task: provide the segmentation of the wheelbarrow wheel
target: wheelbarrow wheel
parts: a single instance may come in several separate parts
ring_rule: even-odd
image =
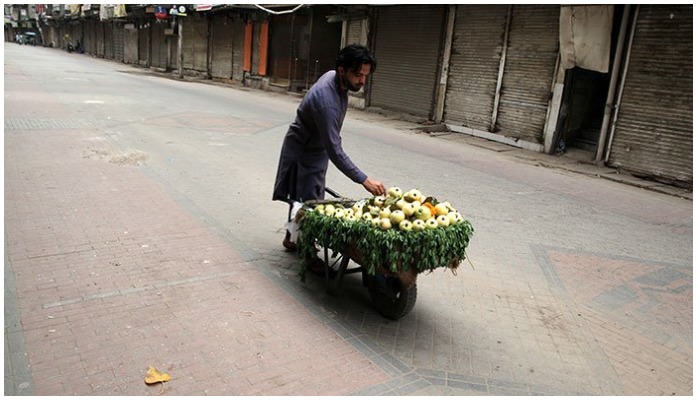
[[[407,287],[396,277],[392,276],[386,276],[378,274],[373,276],[369,276],[368,288],[370,296],[375,307],[379,313],[387,318],[394,320],[398,320],[410,312],[414,306],[417,298],[417,284],[413,283],[411,286]]]

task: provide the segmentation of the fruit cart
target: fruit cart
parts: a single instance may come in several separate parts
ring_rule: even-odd
[[[381,315],[394,320],[401,318],[411,311],[417,299],[417,274],[440,268],[450,268],[454,273],[466,256],[466,249],[473,232],[472,225],[446,202],[445,215],[439,215],[442,203],[431,197],[427,199],[416,190],[413,197],[406,197],[396,188],[390,189],[390,195],[358,200],[343,198],[327,187],[327,192],[335,197],[330,199],[307,201],[294,217],[299,226],[298,249],[301,258],[302,280],[309,269],[325,278],[326,292],[332,295],[339,295],[345,275],[352,273],[361,273],[363,286],[367,287],[374,306]],[[403,212],[400,208],[414,198],[415,211],[409,205]],[[447,205],[453,212],[448,217]],[[391,221],[385,225],[381,226],[384,219]],[[351,261],[358,266],[351,268]]]

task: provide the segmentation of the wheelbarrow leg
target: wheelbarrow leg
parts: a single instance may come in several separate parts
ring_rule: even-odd
[[[326,271],[326,292],[332,296],[338,295],[341,289],[343,279],[346,273],[347,268],[351,257],[347,255],[343,255],[340,263],[339,268],[335,276],[331,281],[328,269]]]

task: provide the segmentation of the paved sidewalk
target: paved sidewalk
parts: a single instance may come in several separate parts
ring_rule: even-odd
[[[31,370],[31,390],[24,384],[24,393],[38,395],[153,395],[162,392],[169,395],[283,395],[348,394],[388,381],[392,376],[352,345],[353,332],[344,337],[310,313],[307,309],[230,248],[221,238],[185,211],[132,165],[92,159],[83,154],[82,144],[94,139],[88,131],[52,131],[50,135],[11,129],[5,136],[5,229],[7,233],[7,257],[11,265],[21,324],[10,328],[9,346],[13,349],[20,345],[17,333],[23,332],[25,349]],[[148,387],[142,382],[149,365],[172,374],[173,380],[162,386]]]
[[[321,311],[306,297],[280,286],[284,282],[267,277],[256,264],[267,270],[268,260],[256,260],[252,254],[239,254],[210,228],[196,219],[137,169],[138,159],[121,158],[101,159],[85,153],[85,144],[99,139],[86,130],[52,130],[50,135],[14,129],[6,131],[5,226],[7,234],[6,267],[11,266],[21,323],[10,327],[5,340],[10,349],[24,348],[31,371],[15,382],[17,393],[41,395],[265,395],[422,394],[426,395],[511,394],[562,394],[561,389],[525,384],[518,380],[487,378],[410,366],[388,353],[381,337],[367,333],[372,321],[382,327],[381,317],[364,315],[356,329]],[[608,339],[611,352],[620,354],[620,361],[629,360],[622,333],[607,320],[587,319],[586,324]],[[540,255],[544,265],[586,265],[592,259],[554,249],[542,249]],[[149,365],[171,374],[174,379],[163,386],[146,386],[142,381]],[[670,367],[682,375],[689,360],[679,359],[659,346]],[[566,394],[625,393],[611,381],[606,388],[572,390]],[[555,323],[564,312],[553,308],[540,316]],[[472,276],[473,285],[488,289],[489,282]],[[292,255],[279,258],[281,263],[295,263]],[[399,327],[410,328],[414,320],[408,317]],[[598,347],[589,343],[581,348],[599,352]],[[587,290],[574,293],[583,303]],[[646,266],[627,263],[632,272]],[[527,305],[527,298],[511,298],[514,302]],[[637,390],[646,381],[632,380]],[[564,286],[553,276],[553,286]],[[15,360],[22,362],[22,354],[14,354]],[[621,259],[620,271],[628,268]],[[639,375],[633,367],[628,374]],[[498,324],[498,317],[489,323]]]
[[[15,64],[27,52],[48,65],[57,60],[72,68],[109,75],[115,87],[102,88],[116,104],[128,104],[134,95],[128,81],[105,66],[109,61],[53,55],[50,49],[11,48],[17,53],[6,64],[6,91],[13,94],[5,108],[5,394],[58,395],[692,395],[692,200],[692,192],[644,180],[581,161],[576,151],[557,158],[458,134],[420,133],[422,125],[401,118],[351,110],[343,128],[358,135],[346,143],[355,153],[364,150],[377,168],[419,152],[439,172],[424,178],[422,165],[408,166],[393,178],[441,188],[441,194],[469,206],[468,215],[479,229],[468,254],[478,268],[463,267],[455,277],[448,271],[437,271],[419,279],[419,301],[411,313],[399,321],[387,321],[374,311],[357,275],[348,277],[341,296],[329,297],[317,277],[299,282],[297,256],[281,250],[278,209],[272,206],[257,214],[235,207],[249,198],[269,202],[269,182],[261,170],[272,163],[268,146],[281,135],[275,121],[232,116],[209,105],[206,116],[184,113],[176,120],[163,110],[169,98],[152,100],[153,108],[112,120],[111,104],[94,120],[79,118],[74,93],[49,95],[40,73],[20,73]],[[146,386],[143,380],[150,365],[174,377],[164,385]],[[360,134],[369,126],[381,133],[376,141],[364,141]],[[85,78],[76,73],[50,78],[64,83]],[[75,90],[93,94],[95,85],[86,79]],[[385,148],[393,148],[390,161],[377,156]],[[206,100],[212,92],[189,88]],[[234,186],[247,187],[245,195],[229,191]],[[202,119],[213,123],[199,130]]]

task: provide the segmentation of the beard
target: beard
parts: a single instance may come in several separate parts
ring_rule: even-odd
[[[364,86],[360,83],[354,84],[351,83],[345,74],[340,74],[340,77],[342,86],[346,87],[348,91],[357,92]]]
[[[353,92],[358,92],[363,86],[364,85],[357,83],[359,84],[354,85],[349,82],[347,82],[348,91],[349,90]]]

